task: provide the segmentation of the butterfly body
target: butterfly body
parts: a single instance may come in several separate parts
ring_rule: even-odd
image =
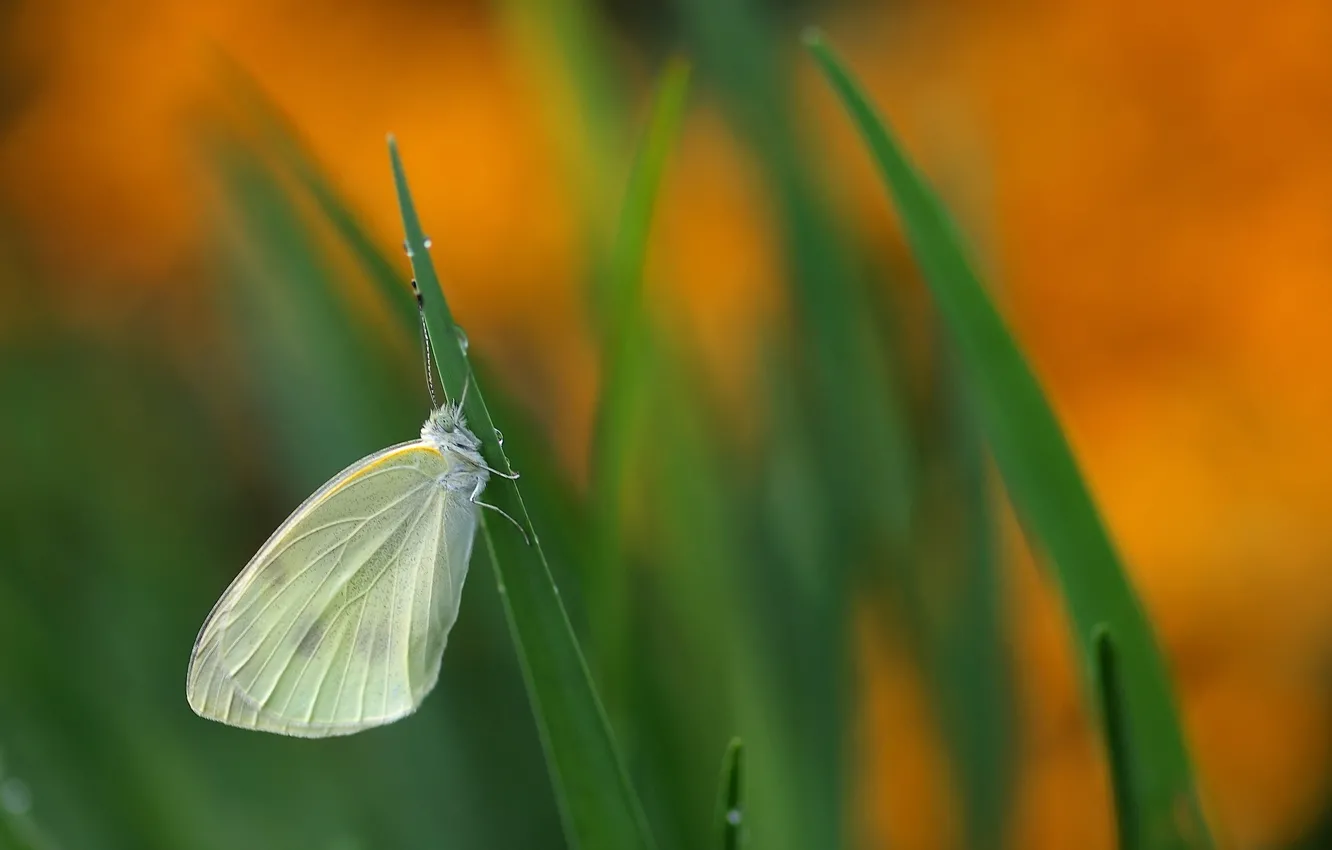
[[[478,501],[491,473],[457,407],[444,405],[425,420],[420,439],[387,448],[353,464],[314,493],[275,532],[223,594],[204,623],[192,652],[187,679],[187,699],[199,715],[235,726],[304,737],[342,736],[396,720],[414,712],[436,683],[446,639],[456,619],[477,525]]]

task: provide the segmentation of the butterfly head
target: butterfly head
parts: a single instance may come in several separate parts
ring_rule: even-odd
[[[433,411],[424,424],[421,433],[422,441],[434,447],[441,452],[450,452],[467,456],[479,456],[480,442],[467,427],[460,405],[452,403],[446,403]]]

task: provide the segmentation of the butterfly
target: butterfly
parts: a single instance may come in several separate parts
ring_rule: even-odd
[[[481,508],[501,509],[478,500],[492,474],[516,479],[485,464],[480,442],[462,417],[466,385],[457,403],[433,408],[417,439],[391,446],[352,464],[314,493],[282,523],[221,596],[205,620],[195,642],[188,667],[186,689],[189,704],[200,716],[235,726],[301,737],[343,736],[392,722],[413,713],[436,684],[448,635],[456,620]],[[430,389],[430,337],[422,320]]]

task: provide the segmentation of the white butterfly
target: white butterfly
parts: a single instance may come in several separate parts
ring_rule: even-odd
[[[492,474],[516,478],[488,467],[480,453],[481,443],[465,424],[462,400],[436,408],[422,427],[420,439],[386,448],[350,466],[314,493],[279,527],[218,600],[197,636],[188,667],[186,693],[191,707],[203,717],[241,727],[304,737],[345,735],[395,721],[415,711],[436,683],[447,637],[456,620],[481,506],[504,512],[478,500]],[[422,314],[427,381],[433,399],[430,338]]]

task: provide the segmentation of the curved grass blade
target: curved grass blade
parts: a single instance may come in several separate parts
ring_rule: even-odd
[[[229,85],[237,99],[256,122],[267,146],[309,194],[347,248],[383,296],[383,303],[404,329],[416,329],[418,320],[414,304],[403,295],[405,282],[381,252],[359,217],[345,201],[295,125],[267,91],[239,64],[226,54],[218,54],[216,58],[224,81]]]
[[[530,547],[514,527],[482,512],[481,529],[493,566],[569,844],[582,850],[628,850],[654,847],[641,806],[630,783],[603,709],[516,482],[496,478],[486,497],[525,527]],[[395,141],[389,137],[389,153],[405,230],[407,251],[423,298],[434,354],[445,389],[460,392],[466,380],[471,382],[464,413],[483,446],[483,455],[501,471],[512,472],[466,355],[464,339],[454,322],[431,261]]]
[[[690,72],[688,63],[676,58],[663,70],[646,132],[627,187],[609,271],[598,304],[603,319],[602,376],[593,467],[597,522],[596,567],[588,593],[594,647],[603,683],[613,694],[625,686],[628,578],[621,554],[621,512],[626,474],[641,409],[649,330],[643,306],[643,270],[658,187],[684,115]],[[611,699],[612,708],[621,700]]]
[[[399,373],[384,366],[387,353],[338,292],[337,274],[318,249],[316,238],[277,175],[256,152],[226,136],[216,136],[210,144],[214,167],[221,178],[235,241],[225,256],[233,281],[220,292],[251,366],[258,393],[284,449],[277,457],[292,472],[291,483],[302,491],[330,475],[329,461],[394,438],[393,423],[414,420],[416,407],[405,403],[404,387],[382,377]]]
[[[900,214],[905,234],[958,355],[974,401],[978,419],[1010,496],[1030,533],[1042,544],[1054,566],[1069,611],[1087,682],[1096,682],[1099,664],[1096,642],[1097,629],[1108,628],[1116,635],[1124,711],[1133,719],[1125,746],[1137,765],[1129,792],[1139,814],[1133,846],[1144,848],[1211,847],[1212,842],[1200,808],[1190,760],[1174,706],[1169,676],[1148,622],[1092,502],[1061,429],[1030,368],[969,263],[948,214],[907,159],[855,81],[817,30],[805,34],[807,47],[865,139]]]
[[[743,774],[744,744],[740,738],[733,738],[729,744],[723,760],[722,781],[719,797],[718,814],[723,850],[740,850],[744,843],[745,830],[744,819]]]
[[[607,334],[612,337],[620,337],[633,328],[625,324],[641,314],[642,294],[642,273],[647,251],[647,243],[659,185],[684,116],[691,72],[689,62],[677,56],[669,61],[660,75],[642,142],[637,154],[625,193],[608,276],[598,301],[608,323]]]

